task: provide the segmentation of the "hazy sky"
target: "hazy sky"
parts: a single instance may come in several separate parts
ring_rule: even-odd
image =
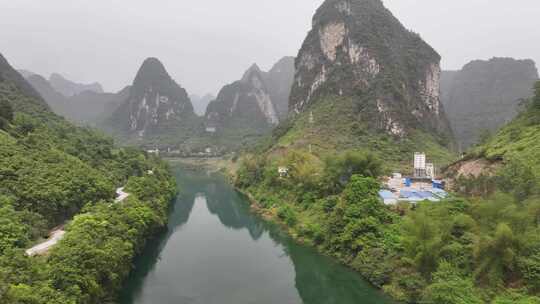
[[[27,69],[47,76],[52,72],[58,72],[75,81],[86,82],[100,81],[108,91],[115,91],[131,83],[139,66],[147,56],[158,57],[177,81],[191,93],[203,94],[208,92],[215,93],[224,85],[240,78],[243,72],[255,61],[266,70],[283,55],[296,55],[311,24],[312,15],[323,0],[44,0],[0,0],[0,50],[15,67]],[[385,4],[410,29],[418,33],[442,55],[444,69],[457,69],[472,59],[485,59],[495,56],[507,56],[519,58],[531,58],[540,63],[540,1],[536,0],[384,0]]]

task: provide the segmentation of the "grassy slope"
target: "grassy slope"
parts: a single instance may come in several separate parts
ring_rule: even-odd
[[[540,109],[529,108],[528,111],[521,114],[514,120],[484,144],[474,149],[472,153],[475,156],[485,157],[490,160],[496,160],[501,159],[504,161],[509,161],[514,159],[518,159],[525,162],[533,168],[536,172],[540,171]]]
[[[356,113],[352,99],[332,96],[324,99],[315,104],[310,111],[304,112],[297,117],[289,130],[275,143],[275,148],[307,149],[311,143],[313,151],[316,155],[322,155],[333,152],[354,149],[362,149],[376,153],[386,164],[388,170],[410,170],[413,152],[426,152],[429,159],[434,161],[439,168],[451,162],[456,156],[436,140],[433,136],[421,131],[416,131],[406,139],[398,139],[381,132],[367,131],[369,127],[362,117]],[[311,111],[313,112],[314,122],[312,126],[309,121]]]

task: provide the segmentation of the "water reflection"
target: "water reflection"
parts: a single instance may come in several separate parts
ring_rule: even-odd
[[[201,172],[186,171],[180,167],[175,167],[177,182],[182,191],[172,209],[167,230],[151,241],[136,263],[136,269],[128,281],[119,302],[124,304],[133,303],[221,303],[225,304],[262,303],[320,304],[325,303],[391,303],[363,280],[359,275],[316,253],[313,249],[297,245],[279,230],[250,213],[245,198],[230,187],[223,177]],[[244,237],[246,229],[250,237]]]

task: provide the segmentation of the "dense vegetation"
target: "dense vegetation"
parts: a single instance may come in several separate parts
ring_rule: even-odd
[[[146,239],[165,225],[167,207],[175,191],[175,185],[165,164],[158,159],[132,149],[114,147],[112,140],[89,129],[77,128],[51,112],[48,107],[26,91],[26,87],[0,77],[0,303],[48,303],[107,303],[113,300],[123,280],[130,271],[132,258],[140,251]],[[44,257],[27,257],[24,250],[46,237],[50,229],[63,224],[67,235]],[[130,195],[126,200],[115,204],[115,188],[125,186]],[[5,70],[0,69],[0,76],[5,75]]]
[[[326,154],[341,151],[355,149],[375,151],[380,159],[384,160],[387,164],[387,168],[392,170],[409,169],[411,157],[415,151],[424,151],[437,166],[441,167],[452,162],[456,157],[448,148],[452,141],[447,138],[437,137],[420,130],[412,130],[408,137],[400,138],[389,134],[383,130],[378,130],[371,125],[369,117],[375,115],[367,104],[359,104],[354,98],[334,96],[324,96],[319,103],[315,104],[306,112],[301,113],[290,120],[281,123],[260,147],[258,152],[272,149],[276,151],[289,150],[308,150],[310,146],[313,153],[319,158],[324,158]]]
[[[527,111],[484,146],[477,148],[485,155],[490,155],[502,162],[489,181],[470,181],[478,185],[495,184],[491,191],[464,193],[460,196],[453,196],[439,203],[425,202],[413,205],[404,202],[391,208],[380,202],[377,193],[380,187],[377,177],[388,168],[371,153],[351,152],[321,158],[305,151],[291,149],[244,157],[236,174],[237,186],[249,193],[265,216],[284,224],[297,239],[317,247],[323,252],[335,257],[359,271],[374,284],[400,300],[423,303],[540,303],[540,178],[536,169],[540,165],[538,131],[540,113],[531,105]],[[280,178],[277,169],[281,166],[289,167],[289,175]],[[534,101],[540,100],[540,89],[538,91]],[[529,149],[524,143],[535,145]],[[513,139],[507,138],[514,132]]]

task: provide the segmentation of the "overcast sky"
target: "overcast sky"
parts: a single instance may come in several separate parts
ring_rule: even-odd
[[[27,69],[46,76],[53,72],[58,72],[75,81],[84,82],[100,81],[108,91],[115,91],[131,83],[139,66],[147,56],[158,57],[177,81],[191,93],[202,94],[210,92],[215,94],[224,85],[240,78],[243,72],[255,61],[265,70],[284,55],[296,55],[311,24],[312,15],[323,0],[94,0],[0,0],[0,50],[15,67]],[[534,0],[384,0],[386,6],[410,29],[418,33],[442,55],[444,69],[458,69],[472,59],[485,59],[495,56],[531,58],[540,63],[540,0]]]

